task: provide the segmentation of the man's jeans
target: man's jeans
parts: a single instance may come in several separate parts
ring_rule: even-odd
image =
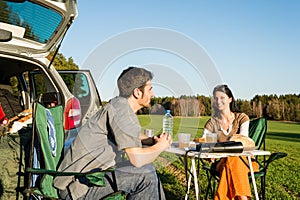
[[[124,165],[116,167],[115,174],[118,190],[124,191],[127,195],[126,199],[131,199],[152,200],[165,200],[165,197],[162,186],[157,176],[156,171],[153,165],[151,164],[139,168],[133,167],[129,162]],[[86,195],[79,199],[99,199],[109,194],[115,192],[109,181],[106,181],[106,187],[98,187],[96,186],[90,187]],[[108,173],[109,177],[113,181],[112,173]]]

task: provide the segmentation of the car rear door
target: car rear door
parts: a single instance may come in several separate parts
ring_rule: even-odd
[[[59,70],[58,72],[61,76],[65,82],[67,86],[70,91],[80,102],[81,107],[82,123],[83,124],[96,112],[101,108],[102,104],[101,99],[99,94],[95,83],[91,73],[89,70],[73,70],[67,71],[63,70]]]

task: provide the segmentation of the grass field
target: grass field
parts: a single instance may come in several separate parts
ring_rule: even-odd
[[[268,121],[268,127],[266,139],[266,149],[271,152],[287,152],[289,156],[274,162],[269,166],[266,181],[266,199],[300,199],[300,187],[299,183],[300,177],[300,158],[299,154],[300,150],[300,123]],[[186,184],[183,165],[177,156],[164,152],[155,162],[156,167],[164,187],[167,199],[177,200],[183,199]],[[174,117],[174,129],[173,140],[177,141],[177,133],[182,132],[191,133],[192,137],[199,137],[202,135],[204,123],[207,121],[208,117],[198,118],[178,118]],[[157,135],[161,132],[162,122],[162,116],[139,116],[139,119],[143,128],[154,128]],[[202,170],[200,173],[199,183],[200,182],[201,197],[204,198],[205,186],[207,183],[206,176]],[[190,197],[190,199],[195,199],[194,195],[192,190]],[[259,179],[257,179],[258,189],[260,183]]]

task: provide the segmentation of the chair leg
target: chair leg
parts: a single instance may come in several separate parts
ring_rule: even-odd
[[[212,189],[211,198],[213,199],[216,191],[217,181],[215,178],[213,181],[213,185]]]
[[[206,191],[205,198],[207,200],[208,198],[209,192],[213,193],[212,192],[212,185],[211,184],[212,178],[211,174],[210,177],[207,173],[208,179],[208,183]]]
[[[211,175],[207,174],[208,179],[208,183],[205,196],[205,199],[208,200],[209,194],[210,192],[210,198],[213,199],[216,191],[216,179],[212,176],[214,175]]]
[[[262,200],[265,200],[265,194],[266,180],[264,179],[266,179],[265,175],[261,177],[261,188]]]

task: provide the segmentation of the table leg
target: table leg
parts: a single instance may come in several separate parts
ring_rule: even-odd
[[[192,175],[190,173],[189,176],[187,186],[187,191],[185,195],[185,200],[188,200],[188,196],[191,182]],[[191,166],[191,170],[192,172],[192,168]]]
[[[254,171],[252,165],[251,156],[246,156],[248,157],[248,161],[249,163],[251,176],[254,190],[255,194],[255,196],[256,200],[259,200],[258,194],[257,190],[256,183],[254,175]]]
[[[196,196],[196,200],[197,200],[201,199],[199,197],[199,191],[198,180],[196,168],[195,160],[194,157],[191,161],[192,163],[192,167],[193,169],[192,170],[194,178],[194,183]]]
[[[191,158],[191,171],[193,175],[194,179],[194,184],[195,190],[196,200],[197,200],[201,199],[199,197],[199,190],[198,181],[196,167],[195,158],[193,158],[195,157]],[[185,196],[185,200],[189,199],[188,198],[189,191],[192,177],[192,176],[190,173],[188,180],[188,187],[187,192]]]

